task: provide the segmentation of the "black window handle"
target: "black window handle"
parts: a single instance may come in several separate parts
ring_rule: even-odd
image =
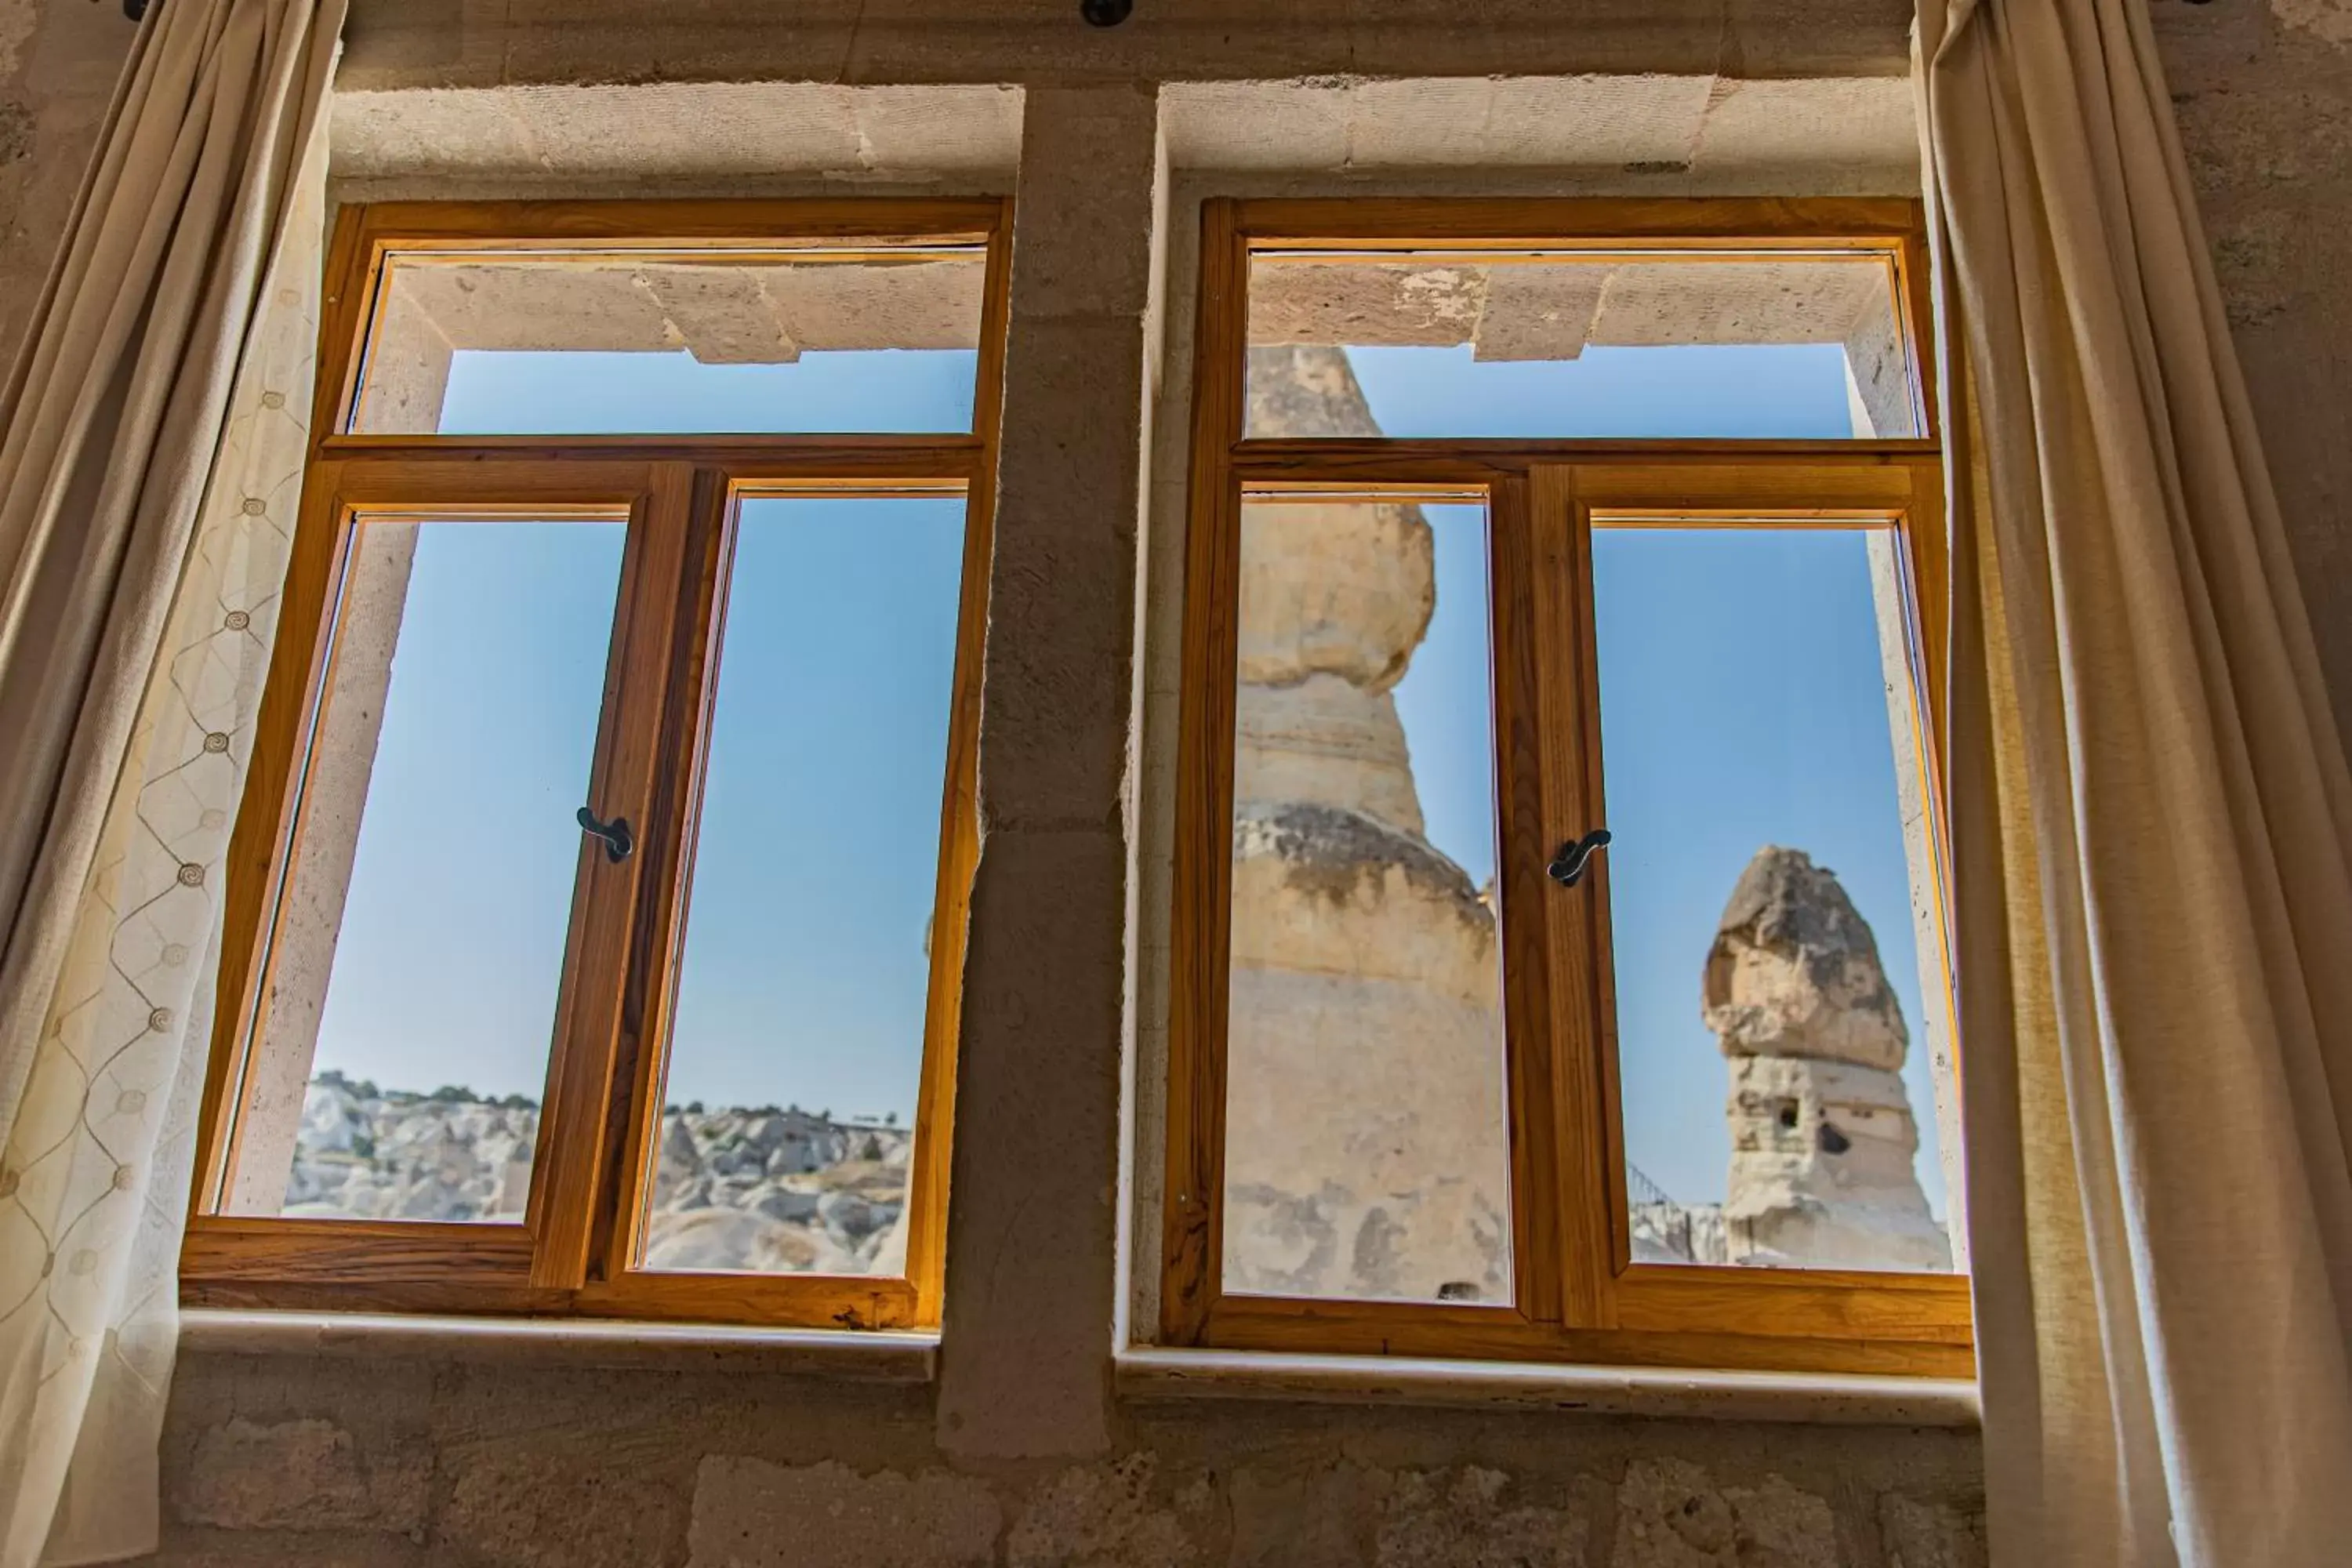
[[[582,829],[603,842],[607,860],[615,863],[627,858],[634,849],[634,837],[625,816],[617,816],[609,823],[600,821],[589,807],[583,805],[576,814],[576,819]]]
[[[1574,887],[1580,882],[1592,857],[1612,843],[1612,835],[1605,828],[1595,828],[1580,839],[1563,844],[1547,868],[1547,874],[1564,887]]]

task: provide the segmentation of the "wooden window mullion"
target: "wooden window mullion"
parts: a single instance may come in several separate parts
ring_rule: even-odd
[[[612,1091],[618,1068],[636,1037],[627,1005],[639,889],[656,861],[651,809],[662,755],[659,721],[669,682],[669,658],[679,618],[680,582],[688,569],[694,470],[688,463],[653,464],[648,483],[633,506],[608,668],[607,696],[586,806],[606,820],[626,818],[636,844],[628,857],[614,861],[598,841],[583,833],[572,931],[568,943],[528,1219],[536,1242],[531,1282],[542,1288],[577,1289],[588,1277],[596,1234],[610,1205],[604,1194],[616,1122],[627,1109]]]
[[[590,1277],[611,1281],[628,1272],[641,1242],[643,1197],[649,1191],[663,1090],[677,936],[685,918],[688,857],[698,815],[711,680],[718,658],[718,607],[722,599],[733,516],[732,489],[724,468],[680,461],[656,466],[656,482],[679,530],[677,569],[668,584],[663,642],[646,657],[663,673],[658,710],[644,716],[654,743],[622,984],[588,1250]]]
[[[1571,1328],[1615,1327],[1611,1239],[1615,1156],[1614,1102],[1604,1041],[1601,989],[1611,982],[1607,942],[1608,855],[1594,856],[1578,887],[1560,887],[1544,877],[1545,943],[1527,959],[1539,967],[1551,1049],[1550,1099],[1529,1114],[1549,1116],[1559,1152],[1554,1215],[1563,1323]],[[1600,728],[1592,646],[1592,605],[1589,529],[1572,467],[1542,464],[1528,472],[1530,587],[1537,678],[1537,761],[1547,858],[1555,846],[1605,826],[1600,774]]]
[[[1563,1162],[1574,1156],[1557,1093],[1559,1052],[1549,955],[1556,917],[1550,904],[1559,892],[1543,872],[1556,823],[1546,799],[1544,768],[1547,721],[1542,687],[1542,608],[1538,592],[1539,536],[1528,478],[1516,474],[1496,481],[1489,489],[1488,525],[1498,858],[1497,871],[1512,1190],[1514,1304],[1528,1320],[1551,1325],[1562,1321],[1574,1267],[1562,1221]]]

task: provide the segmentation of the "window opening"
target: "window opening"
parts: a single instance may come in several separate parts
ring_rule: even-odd
[[[1914,298],[1924,260],[1916,204],[1208,202],[1204,204],[1178,834],[1160,1331],[1168,1342],[1306,1351],[1551,1357],[1786,1369],[1965,1373],[1970,1329],[1945,1170],[1952,1049],[1927,700],[1940,653],[1940,481]]]
[[[1004,202],[384,204],[343,209],[302,506],[227,883],[216,1025],[182,1271],[184,1299],[248,1305],[620,1315],[867,1329],[939,1321],[964,919],[976,847],[977,679],[1004,315]]]

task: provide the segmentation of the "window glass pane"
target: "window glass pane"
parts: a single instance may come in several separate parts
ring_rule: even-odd
[[[649,1269],[903,1275],[910,1166],[924,1043],[929,952],[954,669],[965,504],[961,496],[906,499],[748,499],[740,505],[703,783],[643,1263]]]
[[[587,798],[625,529],[621,521],[370,521],[356,527],[336,627],[331,679],[301,779],[301,833],[272,933],[267,1005],[243,1089],[228,1212],[425,1221],[519,1220],[524,1212],[582,845],[574,813]]]
[[[1222,1282],[1228,1293],[1507,1304],[1512,1299],[1509,1169],[1497,925],[1486,522],[1481,505],[1287,499],[1243,507]]]
[[[1498,260],[1463,253],[1348,255],[1255,256],[1249,278],[1249,436],[1827,438],[1916,436],[1909,357],[1895,312],[1893,267],[1883,255],[1828,253],[1781,259],[1558,253]],[[1360,385],[1370,419],[1353,428],[1330,403],[1304,389],[1343,378]]]
[[[925,247],[887,253],[698,251],[688,257],[604,252],[564,257],[447,254],[394,256],[384,268],[353,430],[377,434],[955,433],[971,431],[985,258],[978,247]]]
[[[1891,531],[1858,528],[1605,526],[1593,538],[1617,1033],[1636,1261],[1942,1271],[1952,1267],[1931,1061],[1949,1027],[1934,946],[1929,854],[1899,560]]]

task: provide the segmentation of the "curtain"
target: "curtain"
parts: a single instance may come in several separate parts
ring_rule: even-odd
[[[1971,1233],[1990,1522],[1997,1563],[2311,1565],[2344,1560],[2352,1518],[2352,787],[2209,261],[2142,0],[1919,0],[1919,89],[1948,344],[1943,382],[1953,500],[1954,638],[1946,739]]]
[[[218,880],[239,793],[301,480],[317,331],[328,86],[341,22],[342,0],[158,0],[137,41],[61,253],[0,404],[0,1568],[113,1560],[153,1549],[158,1521],[156,1451],[176,1331],[176,1259],[210,1021]]]

